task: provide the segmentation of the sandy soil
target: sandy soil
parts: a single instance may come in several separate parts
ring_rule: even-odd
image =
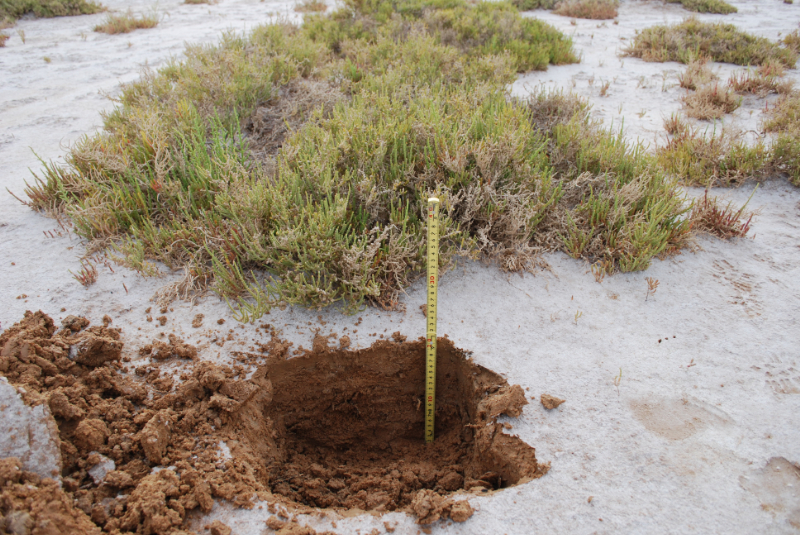
[[[506,276],[493,267],[464,261],[441,279],[438,329],[482,364],[523,388],[532,402],[547,392],[567,401],[556,410],[546,411],[538,402],[529,404],[521,416],[502,420],[551,467],[545,477],[489,495],[468,498],[475,514],[463,524],[435,524],[436,533],[797,533],[800,529],[800,330],[800,191],[779,179],[760,187],[750,205],[761,210],[749,238],[732,242],[700,238],[697,249],[655,264],[646,272],[608,277],[598,284],[585,264],[559,254],[546,257],[553,271],[521,276]],[[119,83],[135,79],[145,62],[155,67],[182,50],[184,42],[214,42],[222,29],[246,30],[275,12],[290,13],[290,3],[224,0],[213,6],[185,6],[174,2],[158,3],[165,17],[156,29],[106,37],[90,30],[104,15],[19,22],[27,43],[14,34],[0,54],[0,184],[18,195],[38,163],[31,149],[45,159],[60,157],[64,146],[99,127],[101,111],[113,105],[97,92],[114,94]],[[47,237],[43,232],[58,229],[57,222],[28,210],[7,194],[0,197],[0,325],[6,329],[28,310],[43,310],[58,322],[68,314],[86,315],[96,326],[107,313],[124,332],[125,355],[135,366],[146,361],[135,349],[170,331],[198,347],[200,359],[230,365],[241,345],[265,340],[255,326],[236,324],[224,302],[211,295],[195,305],[175,301],[164,315],[145,312],[155,291],[177,278],[177,273],[147,280],[115,265],[99,267],[99,281],[86,290],[71,277],[84,248],[74,236]],[[513,90],[519,94],[541,83],[575,90],[593,99],[598,117],[616,125],[624,118],[627,135],[653,143],[660,131],[662,118],[679,109],[678,64],[650,64],[614,55],[638,28],[687,16],[678,6],[623,1],[618,25],[570,20],[544,12],[533,13],[574,34],[584,62],[522,77]],[[413,339],[424,333],[424,319],[418,308],[424,301],[424,287],[418,284],[407,290],[405,313],[370,310],[344,317],[338,311],[276,310],[264,318],[296,347],[310,348],[315,334],[349,335],[353,348],[364,348],[396,331]],[[796,28],[800,7],[775,0],[733,2],[739,14],[701,18],[728,20],[741,28],[773,39]],[[386,523],[398,533],[418,533],[415,519],[403,512],[378,516],[300,515],[299,522],[339,533],[386,531]],[[218,501],[208,514],[194,521],[196,530],[221,519],[237,533],[266,533],[267,506],[246,510]],[[763,102],[752,101],[731,116],[745,129],[756,127]],[[722,192],[738,203],[745,202],[752,188]],[[151,4],[111,1],[111,8],[150,9]],[[646,300],[646,276],[660,280],[657,292]],[[608,97],[599,97],[598,80],[612,80]],[[197,313],[206,316],[201,329],[190,326]],[[165,316],[165,326],[146,317]],[[719,65],[723,78],[734,68]],[[662,73],[667,70],[666,91],[662,91]]]

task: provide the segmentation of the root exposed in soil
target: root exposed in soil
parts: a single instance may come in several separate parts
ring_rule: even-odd
[[[198,360],[195,349],[172,335],[169,344],[155,343],[134,352],[148,360],[129,370],[119,329],[89,326],[85,318],[68,317],[59,331],[47,314],[26,312],[24,319],[0,335],[0,372],[18,388],[29,405],[47,404],[58,425],[62,462],[62,486],[20,469],[19,460],[1,460],[0,518],[38,525],[40,521],[63,525],[63,534],[91,532],[165,534],[186,530],[190,511],[209,512],[217,498],[248,508],[258,499],[298,512],[311,512],[314,507],[343,511],[404,511],[416,516],[422,525],[446,518],[464,522],[473,512],[468,502],[449,495],[460,490],[487,492],[541,477],[549,467],[537,463],[534,449],[515,437],[504,434],[496,419],[501,413],[517,417],[527,402],[520,387],[508,385],[500,376],[473,363],[447,339],[439,340],[435,444],[423,444],[424,342],[398,343],[383,341],[361,351],[329,350],[320,336],[307,355],[288,359],[288,346],[273,335],[254,362],[257,367],[249,380],[244,366],[222,367]],[[161,368],[166,364],[181,364],[180,381]],[[232,456],[220,456],[220,442],[227,443]],[[61,504],[50,511],[44,501]]]

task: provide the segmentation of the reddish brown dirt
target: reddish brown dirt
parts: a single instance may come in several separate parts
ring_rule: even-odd
[[[407,511],[425,525],[445,518],[464,522],[473,512],[468,502],[450,497],[455,491],[499,489],[541,476],[548,467],[537,464],[534,450],[518,438],[503,434],[495,418],[502,413],[517,416],[526,402],[522,390],[472,362],[446,338],[439,341],[436,442],[427,446],[422,443],[424,344],[382,341],[362,351],[329,350],[324,337],[314,341],[314,352],[288,360],[288,345],[275,338],[265,344],[257,371],[246,381],[243,366],[222,367],[198,360],[196,349],[171,335],[168,343],[155,342],[138,351],[152,363],[129,371],[121,361],[123,342],[119,329],[89,326],[85,318],[68,317],[60,331],[46,314],[26,312],[24,319],[0,335],[0,371],[13,385],[24,386],[26,403],[48,405],[57,422],[62,446],[62,489],[54,482],[20,470],[13,460],[0,463],[0,517],[38,526],[58,525],[62,533],[97,533],[176,534],[185,530],[190,511],[210,512],[214,499],[226,499],[242,507],[252,507],[254,498],[280,504],[299,513],[318,507],[344,510]],[[176,381],[159,367],[168,360],[183,363],[185,372]],[[107,460],[113,460],[116,468],[98,479],[94,467]],[[234,458],[219,459],[218,442],[226,441]],[[296,523],[285,523],[280,533],[306,532]]]

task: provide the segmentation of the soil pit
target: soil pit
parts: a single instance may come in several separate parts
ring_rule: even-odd
[[[487,492],[541,477],[549,467],[536,463],[535,450],[516,437],[504,434],[498,415],[518,416],[527,402],[520,386],[511,386],[498,375],[473,363],[447,339],[439,339],[435,443],[423,444],[424,341],[401,343],[383,341],[359,351],[330,350],[319,336],[312,352],[288,359],[289,347],[273,329],[269,343],[259,345],[262,354],[251,354],[252,378],[243,365],[219,366],[202,360],[196,349],[176,337],[139,348],[125,348],[122,330],[90,325],[86,318],[67,317],[59,329],[48,315],[33,311],[0,335],[0,372],[30,406],[44,405],[57,423],[61,471],[60,482],[35,475],[14,458],[0,461],[0,519],[63,525],[62,533],[100,533],[164,535],[186,531],[192,520],[210,512],[216,499],[249,509],[258,499],[299,514],[326,507],[351,514],[361,511],[406,511],[426,525],[446,517],[461,522],[473,514],[468,502],[448,496],[460,490]],[[180,377],[159,382],[163,364],[180,367]],[[46,505],[55,499],[64,506],[56,510]]]
[[[542,476],[548,467],[537,463],[534,449],[516,437],[505,434],[495,418],[503,413],[518,417],[527,401],[520,386],[511,386],[499,375],[472,362],[464,351],[458,349],[447,339],[439,339],[437,366],[435,443],[424,444],[424,394],[425,346],[422,340],[408,343],[379,342],[366,350],[350,351],[320,349],[303,357],[274,361],[260,370],[255,381],[262,383],[264,396],[256,397],[240,412],[241,419],[233,424],[239,437],[238,448],[262,458],[262,477],[271,491],[305,506],[379,511],[417,510],[419,491],[429,490],[441,497],[463,489],[484,491],[500,489]]]

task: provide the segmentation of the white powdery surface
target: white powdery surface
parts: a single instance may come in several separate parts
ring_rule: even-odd
[[[0,458],[16,457],[21,460],[23,469],[37,474],[42,477],[58,479],[61,471],[60,440],[57,426],[47,406],[43,404],[33,407],[26,405],[17,391],[4,377],[0,377]]]
[[[790,468],[800,459],[800,190],[775,179],[756,192],[749,206],[760,210],[748,239],[729,241],[701,238],[698,250],[655,262],[646,272],[611,275],[598,284],[586,264],[559,254],[545,256],[553,271],[521,276],[503,274],[494,267],[465,261],[441,277],[438,331],[473,353],[473,359],[526,389],[531,402],[510,430],[536,448],[539,459],[552,465],[545,477],[492,495],[468,498],[476,514],[465,523],[435,526],[441,534],[618,533],[798,533],[798,477]],[[226,0],[211,6],[186,6],[174,1],[158,4],[165,16],[157,28],[110,37],[90,32],[105,15],[19,22],[26,33],[26,45],[14,34],[0,54],[0,185],[21,196],[28,168],[40,168],[30,148],[47,160],[64,154],[60,143],[70,143],[101,125],[100,110],[112,106],[97,95],[98,88],[116,95],[118,83],[135,79],[142,64],[157,65],[182,51],[184,42],[213,42],[226,27],[242,30],[268,20],[269,12],[291,13],[291,3]],[[86,290],[71,277],[85,249],[78,239],[44,237],[57,223],[0,195],[0,324],[7,328],[27,310],[41,309],[58,321],[68,314],[81,314],[98,324],[105,313],[123,330],[131,368],[149,362],[135,350],[166,330],[199,347],[201,358],[230,364],[233,351],[264,337],[252,325],[238,326],[224,303],[212,295],[195,305],[173,302],[166,327],[144,320],[154,291],[177,278],[178,273],[148,280],[120,267],[99,267],[99,281]],[[640,29],[656,23],[680,21],[690,13],[658,2],[622,2],[618,24],[566,20],[546,12],[532,13],[574,34],[583,62],[521,77],[512,90],[519,95],[539,83],[577,91],[591,98],[598,116],[618,126],[624,116],[628,136],[653,142],[661,130],[661,119],[681,107],[675,78],[684,66],[618,59],[614,53]],[[349,336],[357,349],[397,331],[413,339],[424,334],[425,287],[417,282],[404,296],[405,312],[364,311],[353,316],[291,308],[262,317],[298,346],[310,347],[315,331]],[[701,20],[724,20],[772,40],[796,28],[800,5],[762,0],[735,3],[741,13],[724,17],[700,14]],[[393,513],[379,517],[363,515],[350,518],[302,516],[300,522],[342,533],[383,531],[386,521],[400,534],[417,534],[418,528],[406,514]],[[220,518],[238,533],[261,533],[267,509],[237,510],[220,503],[197,527]],[[746,102],[726,120],[747,129],[756,127],[763,102]],[[537,400],[543,392],[567,399],[559,409],[546,412]],[[741,205],[752,188],[718,191]],[[657,292],[645,301],[647,276],[660,280]],[[610,80],[609,97],[599,97],[599,80]],[[205,314],[203,328],[191,328],[192,317]],[[723,81],[734,67],[717,65]],[[177,378],[179,364],[161,365]],[[124,9],[129,4],[112,0],[110,7]],[[134,2],[134,11],[151,7]]]

